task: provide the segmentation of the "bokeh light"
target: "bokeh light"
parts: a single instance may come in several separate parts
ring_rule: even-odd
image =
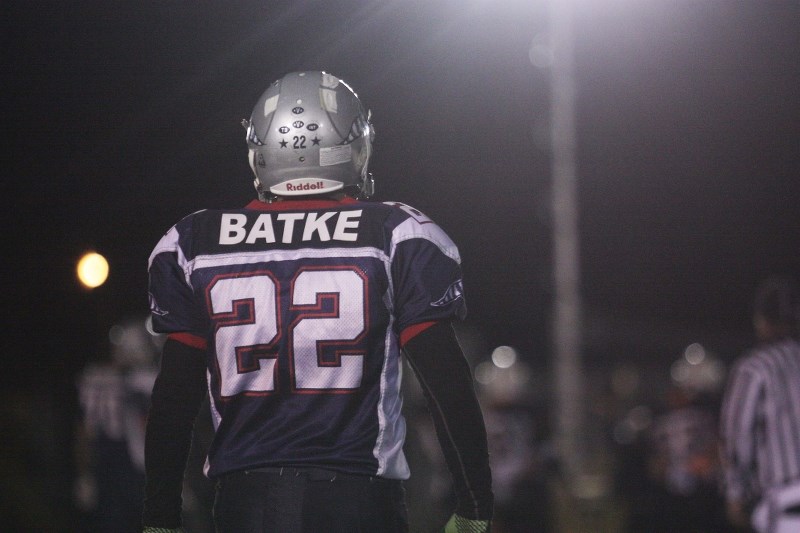
[[[90,252],[83,255],[79,261],[76,270],[79,281],[87,288],[95,288],[100,286],[107,280],[109,272],[109,266],[105,257],[98,253],[94,252]]]
[[[517,353],[515,349],[509,346],[500,346],[495,348],[491,355],[492,363],[499,368],[508,368],[514,365],[517,359]]]

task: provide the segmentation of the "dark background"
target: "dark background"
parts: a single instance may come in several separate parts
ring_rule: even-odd
[[[550,364],[551,258],[549,116],[550,70],[532,66],[531,44],[548,30],[545,1],[441,0],[233,2],[136,1],[12,2],[3,5],[4,116],[4,314],[2,389],[9,428],[22,419],[21,443],[38,438],[54,468],[50,489],[67,485],[75,375],[87,361],[105,356],[107,328],[122,317],[146,313],[146,258],[161,235],[182,216],[201,208],[242,206],[254,196],[241,122],[265,87],[288,70],[324,69],[346,79],[372,111],[377,134],[373,164],[378,200],[401,200],[435,219],[461,247],[470,312],[468,326],[480,340],[472,357],[485,358],[493,345],[511,345],[545,374]],[[578,161],[585,358],[588,367],[610,367],[621,359],[636,365],[670,364],[690,342],[701,342],[727,363],[751,342],[749,305],[756,282],[770,274],[797,275],[800,268],[800,4],[793,1],[617,2],[579,2],[575,19]],[[112,266],[108,283],[92,291],[80,288],[73,271],[78,257],[89,249],[105,254]],[[12,455],[3,468],[18,468]],[[33,406],[21,415],[14,406]]]

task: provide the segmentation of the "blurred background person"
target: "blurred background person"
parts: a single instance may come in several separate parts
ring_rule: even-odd
[[[88,364],[78,376],[77,385],[80,410],[78,427],[76,431],[76,478],[74,486],[74,501],[81,515],[81,530],[96,532],[114,532],[135,531],[140,528],[141,506],[144,482],[144,430],[150,395],[157,372],[157,359],[162,337],[148,332],[147,317],[134,317],[115,325],[109,331],[109,357],[105,360]]]
[[[671,533],[677,532],[694,533],[724,533],[728,531],[718,490],[720,473],[718,451],[717,411],[713,398],[690,387],[674,385],[667,390],[664,410],[655,416],[648,433],[648,449],[646,469],[651,484],[652,512],[647,523],[640,524],[640,531]]]
[[[741,358],[733,368],[727,384],[721,412],[722,448],[725,469],[724,491],[729,519],[746,532],[749,524],[759,533],[795,533],[800,531],[800,344],[797,340],[798,294],[794,281],[786,278],[770,278],[760,283],[755,296],[753,322],[758,344]]]
[[[668,379],[664,387],[649,387],[643,395],[629,398],[632,407],[618,419],[613,434],[619,464],[615,473],[618,492],[625,502],[627,533],[728,533],[730,528],[725,519],[723,501],[719,492],[720,469],[718,419],[721,390],[724,383],[724,365],[717,356],[698,343],[691,343],[671,365],[666,376],[661,370],[656,375]],[[614,389],[620,392],[631,385],[623,382],[632,378],[617,370]]]
[[[493,352],[493,362],[482,362],[476,369],[479,396],[486,423],[495,498],[495,505],[492,531],[496,533],[550,533],[554,526],[548,483],[555,474],[556,460],[548,438],[547,410],[537,399],[534,393],[539,387],[534,386],[532,369],[524,363],[516,360],[515,349],[503,346]],[[514,355],[509,364],[495,365],[494,360],[498,358],[506,358],[509,353]]]

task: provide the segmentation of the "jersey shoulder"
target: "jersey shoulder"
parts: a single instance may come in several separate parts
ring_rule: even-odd
[[[148,261],[148,265],[152,265],[153,259],[160,254],[167,252],[179,253],[182,256],[182,244],[186,243],[187,239],[191,239],[191,234],[195,225],[195,221],[207,217],[211,210],[204,209],[192,213],[184,217],[170,228],[163,235],[155,246],[151,253]]]
[[[430,224],[435,224],[432,219],[419,210],[407,204],[396,201],[387,201],[382,203],[379,205],[387,206],[392,214],[396,217],[403,220],[407,220],[409,219],[421,225]]]
[[[393,210],[387,220],[391,224],[392,240],[395,245],[413,239],[422,239],[430,242],[437,246],[443,253],[455,261],[460,262],[460,255],[456,245],[447,233],[435,222],[421,211],[409,205],[399,202],[392,201],[382,203]]]

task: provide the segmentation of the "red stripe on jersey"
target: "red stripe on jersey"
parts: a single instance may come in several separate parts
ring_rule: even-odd
[[[248,209],[264,211],[273,211],[315,209],[322,209],[357,203],[357,200],[349,197],[345,197],[340,200],[324,199],[290,200],[283,200],[271,203],[267,203],[256,200],[251,201],[245,208]]]
[[[405,344],[416,336],[429,328],[437,323],[436,321],[429,321],[412,325],[404,329],[400,334],[400,347],[402,348]]]
[[[207,340],[200,336],[191,333],[183,332],[178,333],[171,333],[167,337],[190,347],[203,350],[207,349]]]

